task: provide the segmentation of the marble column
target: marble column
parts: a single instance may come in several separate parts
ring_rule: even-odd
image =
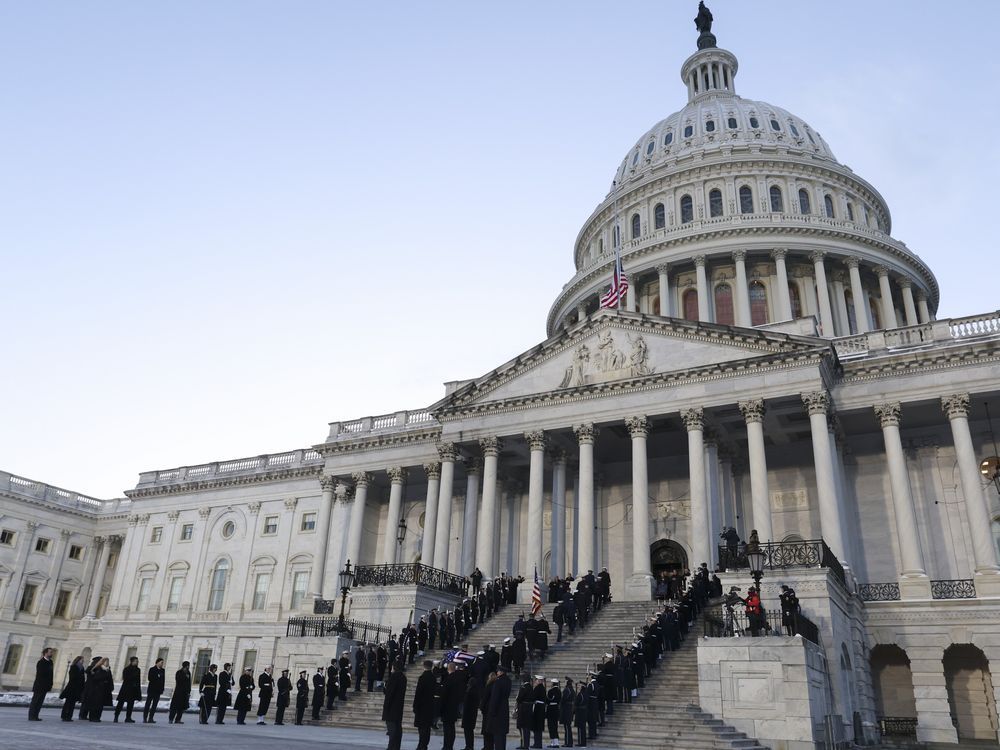
[[[901,402],[889,402],[876,405],[874,409],[883,432],[896,527],[896,537],[899,548],[901,571],[900,591],[903,598],[929,598],[930,591],[920,544],[916,516],[899,429]]]
[[[928,307],[926,293],[919,288],[916,293],[916,299],[919,318],[919,323],[926,323],[931,322],[931,318]]]
[[[439,456],[441,460],[441,475],[438,499],[437,524],[434,549],[433,566],[441,570],[448,570],[451,535],[453,488],[455,462],[457,458],[457,449],[453,443],[443,443],[438,445]]]
[[[790,297],[788,277],[786,263],[787,250],[783,248],[775,248],[771,254],[775,262],[777,282],[778,321],[791,320],[793,316]]]
[[[403,490],[406,477],[406,471],[402,466],[390,467],[387,471],[390,481],[390,491],[383,549],[383,561],[388,564],[395,564],[400,562],[397,558],[398,543],[396,537],[402,511],[402,502]]]
[[[735,322],[737,326],[751,327],[751,316],[749,300],[749,291],[745,260],[747,251],[741,249],[733,252],[732,256],[735,263],[736,276],[735,283],[736,287],[735,310]]]
[[[637,308],[637,291],[636,286],[637,280],[634,274],[626,279],[628,279],[628,287],[626,291],[625,310],[629,312],[636,312]]]
[[[109,561],[112,543],[111,542],[112,537],[94,537],[95,544],[103,542],[98,564],[94,572],[95,577],[89,603],[83,619],[92,619],[96,618],[98,606],[104,583]]]
[[[688,434],[691,523],[691,539],[692,559],[689,564],[692,570],[711,559],[711,549],[712,541],[709,537],[709,510],[706,497],[704,449],[703,441],[704,419],[703,408],[683,410],[681,416]]]
[[[821,331],[824,336],[831,337],[835,336],[835,329],[824,263],[825,253],[821,252],[812,252],[809,257],[813,262],[820,315]]]
[[[890,329],[898,327],[892,296],[890,282],[888,275],[888,269],[884,266],[876,266],[874,269],[878,278],[880,293],[882,324],[884,329]]]
[[[859,267],[860,261],[858,257],[849,257],[845,261],[848,268],[852,295],[852,301],[856,326],[855,334],[861,334],[869,331],[869,323],[865,300],[865,295],[861,280]]]
[[[647,451],[647,440],[650,424],[645,416],[639,415],[626,418],[625,423],[631,438],[632,446],[632,557],[633,561],[632,574],[625,582],[626,599],[644,601],[651,598],[653,581],[651,570],[649,525],[649,497]]]
[[[364,520],[368,490],[373,478],[372,474],[365,472],[357,472],[351,475],[355,485],[354,504],[351,509],[349,527],[347,551],[347,559],[356,567],[361,563],[361,550],[364,533]]]
[[[901,289],[907,326],[917,326],[919,322],[912,292],[912,280],[906,277],[901,277],[898,283]]]
[[[496,563],[496,533],[497,503],[498,458],[503,443],[499,438],[491,436],[479,440],[484,457],[482,499],[482,507],[479,523],[476,551],[476,565],[487,579],[497,576]]]
[[[827,416],[830,410],[829,395],[824,391],[801,394],[809,414],[821,527],[822,538],[841,562],[845,561],[845,552],[838,500],[836,492],[834,468],[831,459]]]
[[[838,336],[847,336],[851,334],[850,321],[847,308],[845,294],[845,274],[843,270],[837,269],[831,273],[834,299],[833,300],[834,312]]]
[[[434,555],[434,550],[436,539],[437,513],[441,471],[441,463],[433,462],[423,465],[427,476],[427,488],[424,517],[424,533],[421,550],[421,560],[422,564],[433,567]]]
[[[544,493],[544,476],[546,437],[543,431],[531,431],[524,435],[530,449],[528,499],[527,530],[525,542],[526,555],[525,559],[526,565],[523,573],[528,580],[536,569],[544,576],[543,557],[543,515]]]
[[[718,437],[714,431],[706,428],[703,432],[706,498],[709,522],[708,531],[710,559],[706,560],[710,570],[714,570],[716,565],[718,556],[717,545],[714,541],[720,538],[722,527],[722,501]]]
[[[746,423],[748,442],[748,453],[751,484],[751,500],[753,515],[753,526],[757,531],[760,542],[770,542],[774,541],[765,449],[763,425],[765,406],[763,399],[753,399],[739,402],[739,408]]]
[[[335,481],[332,476],[323,476],[320,480],[321,491],[322,491],[316,530],[317,535],[313,566],[311,572],[310,590],[314,598],[323,598],[324,579],[328,552]]]
[[[549,577],[562,576],[566,575],[566,533],[566,480],[567,458],[565,451],[556,449],[551,452],[553,466],[551,512],[551,564],[548,573]]]
[[[594,446],[599,430],[595,424],[582,424],[573,428],[579,444],[579,471],[577,487],[577,497],[578,511],[576,520],[577,524],[578,569],[577,574],[594,569],[595,563],[594,534],[595,509],[594,486]]]
[[[467,576],[471,574],[476,565],[478,518],[479,486],[482,463],[478,458],[472,458],[466,461],[467,483],[463,523],[463,530],[461,564],[460,574]]]
[[[974,554],[977,594],[981,596],[1000,596],[1000,575],[988,504],[984,497],[978,463],[971,436],[968,420],[970,400],[969,393],[947,395],[941,399],[942,407],[949,420],[951,428],[969,526],[969,534]]]
[[[664,317],[671,316],[669,290],[669,265],[665,264],[659,264],[656,268],[658,275],[659,291],[660,315]]]
[[[699,322],[711,322],[709,294],[709,287],[707,278],[706,263],[706,257],[703,255],[698,255],[693,258],[696,268],[696,272],[699,318]]]

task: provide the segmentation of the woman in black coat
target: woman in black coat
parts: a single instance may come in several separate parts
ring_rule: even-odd
[[[181,668],[175,674],[175,685],[170,704],[170,710],[167,723],[183,724],[182,717],[189,706],[192,679],[189,661],[184,661]]]
[[[62,721],[73,721],[72,715],[75,709],[75,704],[82,699],[85,680],[85,667],[82,656],[77,656],[69,667],[67,681],[65,686],[60,694],[60,698],[64,699],[64,704],[61,714]]]
[[[573,725],[576,694],[573,681],[567,677],[565,686],[562,691],[559,709],[559,719],[564,731],[564,739],[565,747],[573,747]]]
[[[92,722],[100,722],[102,713],[105,707],[113,706],[112,698],[114,682],[110,671],[109,660],[105,657],[95,665],[85,685],[84,696],[88,714],[88,720]]]

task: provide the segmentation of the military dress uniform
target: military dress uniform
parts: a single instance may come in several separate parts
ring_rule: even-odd
[[[258,677],[257,683],[259,703],[257,713],[257,724],[261,725],[265,724],[264,718],[268,710],[272,698],[274,682],[271,674],[265,670]]]
[[[309,683],[307,677],[307,671],[302,670],[296,684],[296,717],[295,724],[301,726],[304,714],[309,702]]]
[[[286,669],[282,671],[282,676],[278,679],[276,684],[277,690],[276,710],[275,725],[283,725],[284,713],[290,702],[292,686],[291,680],[288,678],[289,670]]]
[[[199,706],[200,716],[199,720],[201,724],[207,724],[215,701],[218,683],[218,676],[211,668],[202,676],[199,686]]]

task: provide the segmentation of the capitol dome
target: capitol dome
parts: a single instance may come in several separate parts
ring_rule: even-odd
[[[629,149],[615,170],[610,190],[581,228],[574,247],[575,275],[562,289],[550,311],[546,327],[549,335],[580,322],[599,309],[600,298],[608,288],[617,248],[630,284],[625,310],[724,325],[776,328],[832,338],[930,322],[938,305],[938,284],[927,264],[891,235],[891,216],[887,204],[875,188],[837,160],[829,145],[812,125],[781,107],[736,95],[737,57],[715,45],[714,35],[681,65],[680,76],[687,89],[688,104],[647,130]]]

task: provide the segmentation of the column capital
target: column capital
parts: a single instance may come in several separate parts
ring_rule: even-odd
[[[912,279],[906,276],[902,276],[897,279],[897,284],[903,289],[912,288]]]
[[[844,264],[850,269],[858,269],[860,266],[860,258],[856,256],[849,256],[844,259]]]
[[[338,483],[335,492],[337,499],[345,503],[350,502],[354,496],[354,486],[342,481],[338,481]]]
[[[371,473],[362,471],[363,472],[356,472],[351,475],[356,487],[358,488],[367,487],[373,480],[373,476]]]
[[[333,476],[325,475],[320,478],[320,486],[323,491],[331,491],[335,489],[336,484],[336,480]]]
[[[482,469],[482,460],[477,457],[472,457],[465,459],[464,464],[467,474],[472,475],[477,475],[481,473]]]
[[[802,399],[807,408],[809,415],[820,414],[827,414],[830,407],[830,403],[829,396],[826,391],[818,391],[800,394]]]
[[[763,422],[765,411],[765,404],[763,399],[751,399],[737,403],[741,413],[747,423],[759,422]]]
[[[741,262],[745,261],[747,253],[746,249],[737,249],[732,252],[732,257],[735,262]]]
[[[179,519],[180,512],[176,510],[168,512],[168,518],[171,522],[175,522]]]
[[[103,536],[98,535],[93,537],[93,541],[95,545],[99,546],[106,543],[108,540],[108,538]]]
[[[680,415],[685,427],[689,431],[700,430],[704,430],[704,410],[700,407],[681,411]]]
[[[670,268],[670,264],[666,263],[661,263],[656,266],[656,271],[661,275],[667,275]]]
[[[781,247],[772,249],[770,255],[775,260],[784,259],[787,257],[788,249]]]
[[[704,254],[700,254],[693,257],[693,262],[696,267],[705,267],[706,263],[706,257]]]
[[[198,509],[199,516],[203,519],[207,519],[211,512],[211,507],[203,506]]]
[[[453,462],[456,460],[458,453],[457,448],[453,442],[443,442],[442,443],[438,443],[436,447],[440,458],[442,462]]]
[[[644,438],[648,436],[649,430],[649,423],[647,417],[642,415],[636,415],[625,418],[625,424],[629,433],[632,438]]]
[[[261,507],[261,502],[257,501],[249,503],[247,507],[249,511],[252,515],[258,515]]]
[[[546,437],[544,431],[538,430],[540,431],[530,431],[524,433],[524,438],[528,443],[530,451],[544,451],[546,446]]]
[[[289,511],[293,511],[298,503],[298,499],[295,497],[284,499],[284,507]]]
[[[478,440],[484,457],[496,457],[503,448],[503,442],[501,438],[494,436],[488,436]]]
[[[440,479],[441,467],[439,462],[425,463],[423,467],[428,479]]]
[[[809,254],[810,259],[814,264],[823,262],[826,256],[826,253],[822,251],[814,251]]]
[[[832,280],[835,282],[843,283],[847,281],[846,273],[840,269],[836,269],[832,271],[831,276]]]
[[[390,484],[403,484],[406,479],[407,473],[405,468],[401,466],[394,466],[386,469],[386,471],[390,479]]]
[[[919,302],[922,301],[927,302],[927,295],[924,289],[918,287],[914,292],[916,300]]]
[[[874,410],[882,428],[899,425],[901,413],[901,402],[887,402],[875,405]]]
[[[576,425],[573,429],[579,444],[594,444],[599,433],[599,428],[592,423]]]
[[[110,545],[121,544],[124,538],[123,535],[117,534],[112,534],[107,537],[107,543]]]
[[[968,417],[970,405],[970,397],[968,393],[961,393],[959,394],[952,394],[941,398],[942,409],[946,415],[950,420],[961,417]]]
[[[558,447],[554,447],[549,449],[549,454],[553,464],[566,464],[568,459],[566,451]]]
[[[873,269],[878,278],[888,277],[889,273],[889,269],[883,265],[876,265]]]

